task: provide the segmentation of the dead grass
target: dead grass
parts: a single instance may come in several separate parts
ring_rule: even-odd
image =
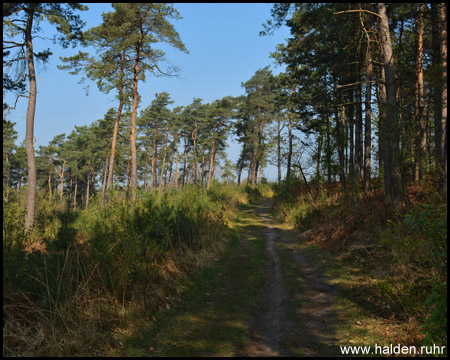
[[[347,321],[339,329],[349,334],[341,345],[348,345],[350,340],[355,344],[364,345],[377,342],[411,345],[420,345],[425,337],[419,330],[419,326],[425,321],[428,312],[425,305],[425,299],[431,291],[431,280],[434,272],[433,261],[425,260],[433,254],[429,249],[432,243],[419,229],[413,230],[403,222],[405,214],[412,212],[415,205],[425,203],[438,205],[443,201],[442,196],[436,192],[432,182],[425,182],[419,185],[410,185],[407,191],[409,202],[402,210],[397,210],[384,200],[382,191],[373,191],[369,193],[343,193],[336,187],[305,187],[290,189],[295,201],[289,205],[294,213],[296,205],[303,210],[296,216],[296,226],[300,231],[299,240],[307,246],[317,248],[325,264],[337,263],[331,266],[333,274],[348,298],[341,301],[339,311]]]
[[[225,237],[197,251],[185,247],[167,257],[163,263],[159,265],[159,270],[148,277],[146,285],[146,299],[142,300],[142,288],[135,290],[134,295],[121,304],[111,294],[93,291],[88,284],[80,285],[71,301],[66,302],[60,301],[54,303],[49,309],[40,306],[36,298],[18,291],[9,295],[4,295],[3,304],[3,356],[82,356],[105,355],[113,353],[116,349],[121,347],[121,334],[132,333],[136,326],[134,319],[142,317],[142,313],[149,316],[156,311],[170,307],[184,290],[183,280],[188,274],[199,270],[212,263],[225,248]],[[48,300],[44,303],[53,303]]]

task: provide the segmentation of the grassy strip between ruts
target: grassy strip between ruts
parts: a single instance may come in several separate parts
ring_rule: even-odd
[[[264,239],[262,235],[263,223],[256,217],[251,205],[242,205],[233,227],[232,235],[227,249],[223,255],[199,273],[190,276],[187,281],[187,289],[178,302],[168,306],[157,314],[152,320],[142,319],[138,320],[137,330],[122,338],[123,348],[115,355],[138,356],[240,356],[249,339],[249,324],[254,306],[257,300],[256,295],[265,280],[264,265]]]

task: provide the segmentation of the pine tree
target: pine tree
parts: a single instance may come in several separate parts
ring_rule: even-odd
[[[145,79],[145,72],[149,71],[155,74],[167,75],[172,73],[173,69],[167,72],[161,70],[160,64],[164,59],[164,52],[155,48],[154,44],[160,42],[165,42],[174,47],[182,51],[187,52],[185,48],[173,26],[169,21],[173,19],[180,19],[179,13],[174,9],[172,5],[161,3],[120,3],[112,5],[117,15],[123,22],[123,30],[127,36],[122,49],[127,49],[130,53],[131,58],[127,59],[132,63],[133,80],[132,91],[132,111],[130,133],[131,157],[131,181],[132,197],[133,203],[136,197],[137,183],[136,127],[138,99],[138,81]]]
[[[75,3],[60,4],[56,3],[22,3],[18,4],[6,3],[4,7],[4,35],[11,40],[3,40],[4,49],[19,48],[19,55],[7,65],[12,66],[15,61],[26,58],[29,83],[28,107],[26,118],[26,135],[25,139],[28,167],[28,185],[27,210],[25,218],[25,228],[27,232],[33,226],[36,200],[36,168],[33,137],[34,131],[34,120],[37,97],[36,75],[34,62],[35,58],[46,61],[51,54],[50,50],[36,53],[33,48],[33,33],[40,30],[36,20],[43,18],[56,27],[58,34],[55,38],[63,47],[67,47],[70,43],[75,44],[81,39],[81,31],[82,23],[78,15],[73,14],[75,10],[87,10],[86,6]],[[15,41],[14,35],[23,35],[23,40]]]
[[[385,108],[385,115],[382,119],[382,127],[381,140],[384,169],[385,193],[386,198],[391,201],[396,205],[400,204],[401,198],[399,152],[399,142],[398,115],[396,100],[395,73],[394,62],[391,37],[389,27],[389,21],[386,12],[386,7],[384,3],[377,3],[377,12],[380,18],[379,27],[382,51],[381,56],[384,69],[384,77],[385,91],[383,91],[382,103]]]

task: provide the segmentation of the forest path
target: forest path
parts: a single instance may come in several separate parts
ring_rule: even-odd
[[[228,251],[211,266],[191,278],[187,291],[177,303],[159,313],[152,323],[145,324],[136,334],[126,339],[122,355],[135,356],[298,356],[339,355],[331,326],[334,318],[333,303],[336,290],[322,274],[319,269],[298,246],[298,234],[279,223],[270,214],[271,200],[263,199],[240,209],[235,225],[235,232]]]
[[[333,321],[335,317],[333,306],[336,294],[336,288],[324,276],[316,263],[314,263],[298,245],[299,239],[299,234],[283,225],[273,218],[269,212],[271,201],[266,200],[255,205],[255,211],[263,220],[265,224],[266,282],[260,293],[260,301],[261,310],[256,319],[256,324],[253,328],[260,336],[259,347],[247,354],[251,356],[337,356],[337,348],[332,328]]]

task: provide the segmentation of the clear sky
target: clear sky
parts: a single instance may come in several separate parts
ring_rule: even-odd
[[[290,35],[286,27],[279,29],[272,35],[260,37],[259,33],[263,28],[262,24],[270,18],[271,3],[212,3],[175,3],[175,7],[183,18],[173,23],[190,54],[186,54],[167,46],[161,47],[166,53],[166,58],[174,65],[179,66],[181,78],[152,77],[148,75],[146,82],[139,83],[139,93],[142,98],[138,113],[150,104],[156,93],[167,91],[175,102],[172,106],[185,106],[190,104],[194,98],[202,98],[205,104],[229,95],[236,96],[244,93],[241,83],[251,78],[258,69],[270,65],[274,74],[278,74],[283,68],[275,65],[269,56],[278,43],[282,43]],[[41,145],[46,145],[56,135],[63,133],[70,134],[75,125],[85,125],[103,117],[110,107],[116,107],[115,93],[105,94],[98,91],[96,85],[88,80],[89,93],[87,97],[82,84],[78,84],[79,78],[56,68],[61,62],[58,57],[75,55],[82,48],[72,48],[64,49],[48,40],[36,38],[34,43],[35,51],[50,48],[53,54],[45,67],[38,65],[37,90],[38,88],[35,122],[36,149]],[[89,11],[79,12],[86,24],[85,30],[102,22],[101,13],[112,11],[111,4],[95,4],[89,3]],[[25,139],[25,120],[27,103],[26,99],[20,98],[16,108],[10,112],[9,119],[16,123],[15,128],[19,133],[18,144]],[[228,158],[235,162],[239,156],[240,148],[237,143],[229,140]],[[276,180],[276,171],[274,167],[268,167],[263,174],[271,180]],[[51,37],[53,30],[47,25],[43,25],[41,35]],[[16,99],[10,94],[6,94],[4,101],[12,105]]]

